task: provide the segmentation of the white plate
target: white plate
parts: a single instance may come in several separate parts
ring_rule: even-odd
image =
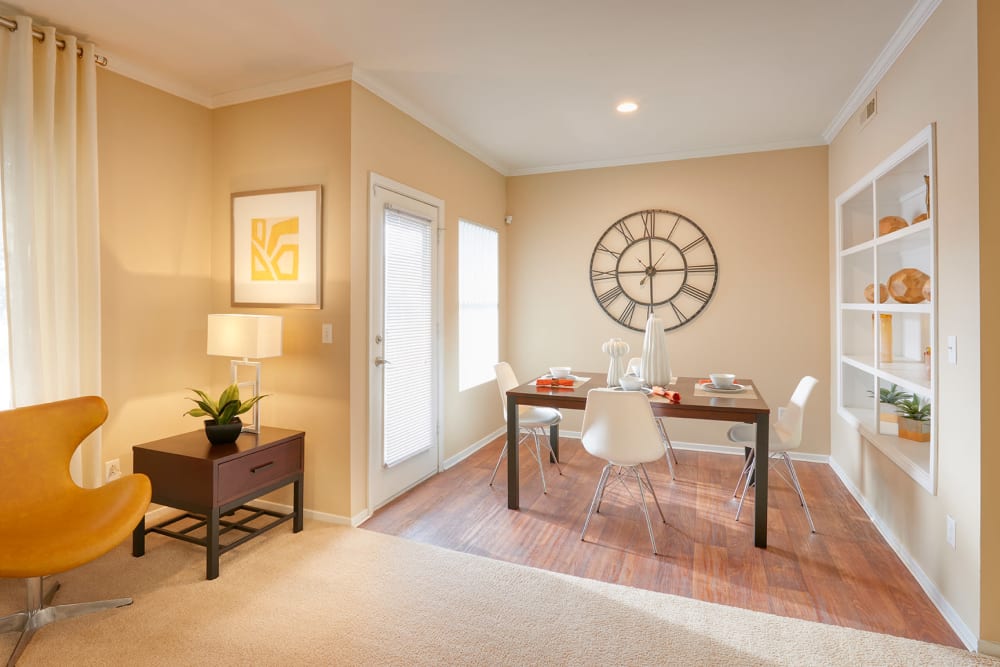
[[[645,387],[640,388],[642,389],[636,390],[627,390],[619,386],[617,386],[612,389],[618,391],[640,391],[649,396],[652,392],[651,388]]]
[[[737,384],[734,383],[731,387],[717,387],[712,383],[705,383],[700,386],[705,391],[720,393],[738,393],[743,391],[747,388],[743,385]]]

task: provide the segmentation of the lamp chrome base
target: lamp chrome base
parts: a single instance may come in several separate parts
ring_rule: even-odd
[[[44,626],[55,621],[132,604],[132,598],[127,598],[50,606],[50,603],[60,586],[58,581],[50,580],[48,590],[44,590],[43,577],[27,578],[27,601],[26,610],[0,618],[0,634],[17,631],[22,633],[6,664],[10,667],[14,666],[35,633]]]
[[[231,370],[231,381],[239,386],[242,400],[258,395],[261,387],[261,362],[245,359],[239,360],[233,358],[230,362]],[[242,432],[253,433],[259,433],[260,425],[260,405],[258,401],[252,408],[249,423],[245,417]],[[254,380],[239,381],[239,367],[248,367],[254,370]],[[244,397],[243,389],[250,388],[250,397]]]

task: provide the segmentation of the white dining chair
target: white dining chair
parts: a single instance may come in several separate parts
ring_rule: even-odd
[[[675,477],[675,472],[674,465],[678,463],[673,447],[666,429],[665,419],[661,417],[657,417],[656,422],[664,447],[664,456],[667,461],[672,481]],[[629,359],[627,367],[627,372],[640,376],[641,361],[641,357],[633,357]]]
[[[816,531],[806,500],[788,452],[801,446],[805,405],[818,380],[810,375],[801,378],[787,406],[778,408],[778,417],[776,423],[772,424],[769,434],[769,457],[782,459],[790,475],[789,480],[778,470],[779,475],[794,488],[797,493],[812,532]],[[750,483],[756,457],[755,443],[756,437],[756,427],[752,424],[738,424],[730,428],[727,435],[729,440],[750,449],[750,454],[747,458],[733,495],[735,497],[742,481],[743,488],[736,514],[738,520]],[[769,461],[769,470],[774,463]]]
[[[553,408],[522,405],[518,408],[519,439],[518,444],[522,444],[530,435],[534,440],[533,458],[537,461],[541,477],[543,493],[547,493],[547,488],[542,461],[542,442],[547,449],[561,476],[562,471],[549,440],[548,428],[561,422],[561,413]],[[510,364],[506,362],[499,362],[494,367],[498,387],[502,402],[502,408],[505,424],[507,420],[507,391],[516,387],[520,384]],[[488,484],[492,486],[501,463],[508,453],[506,440]]]
[[[609,479],[614,471],[615,478],[623,484],[630,475],[636,480],[642,509],[654,555],[658,552],[644,490],[648,490],[652,496],[662,520],[666,521],[644,464],[658,459],[663,453],[663,446],[648,399],[643,393],[597,388],[589,391],[581,429],[581,440],[586,452],[608,461],[602,471],[581,535],[583,541],[594,512],[598,513]]]

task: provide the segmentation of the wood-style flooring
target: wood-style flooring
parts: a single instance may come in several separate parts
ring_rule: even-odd
[[[560,439],[562,477],[550,462],[544,466],[549,493],[542,494],[537,462],[521,447],[521,509],[513,512],[506,507],[506,464],[502,465],[492,488],[487,483],[504,441],[500,437],[462,462],[423,483],[376,512],[363,528],[461,551],[563,573],[776,614],[962,647],[960,640],[827,464],[800,462],[794,463],[818,532],[812,534],[794,491],[772,469],[767,550],[752,546],[753,493],[751,489],[739,523],[734,520],[737,502],[731,495],[743,461],[740,456],[677,449],[676,479],[672,481],[664,459],[647,467],[667,521],[665,526],[650,506],[660,556],[653,555],[635,491],[609,484],[601,511],[592,519],[585,542],[579,536],[604,462],[589,455],[575,438]]]

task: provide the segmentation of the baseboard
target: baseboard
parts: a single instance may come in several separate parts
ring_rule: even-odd
[[[932,602],[959,637],[968,650],[984,652],[993,655],[1000,655],[1000,645],[990,642],[980,642],[974,633],[965,623],[936,586],[876,512],[845,472],[831,457],[828,464],[871,520],[873,524],[917,581]],[[981,648],[981,644],[990,644],[996,653],[989,653]]]
[[[985,640],[979,640],[979,653],[995,657],[1000,657],[1000,643],[993,642]]]
[[[447,470],[470,456],[489,443],[506,432],[506,428],[502,427],[485,437],[470,445],[460,452],[446,459],[442,463],[442,470]]]

